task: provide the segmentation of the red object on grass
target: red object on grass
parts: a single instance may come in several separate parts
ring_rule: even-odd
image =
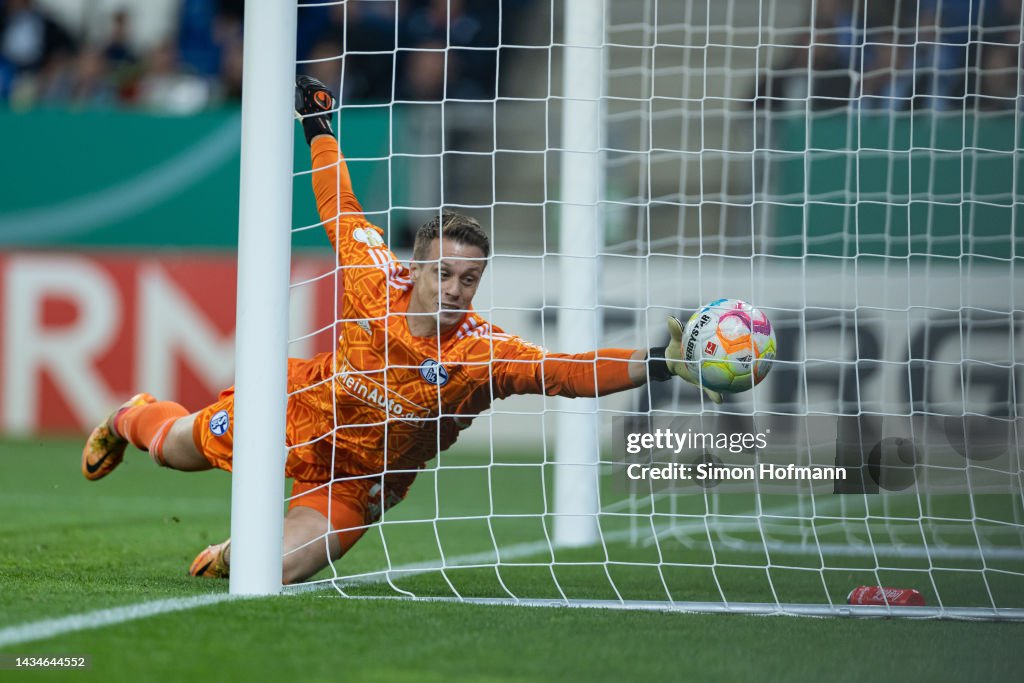
[[[924,597],[915,589],[869,586],[860,586],[851,591],[848,597],[848,603],[852,605],[879,605],[925,607]]]

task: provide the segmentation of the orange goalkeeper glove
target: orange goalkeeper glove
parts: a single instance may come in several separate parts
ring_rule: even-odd
[[[318,135],[334,135],[330,125],[330,118],[335,106],[335,99],[332,93],[320,80],[307,76],[298,76],[296,80],[295,95],[295,107],[296,117],[301,121],[308,145]]]

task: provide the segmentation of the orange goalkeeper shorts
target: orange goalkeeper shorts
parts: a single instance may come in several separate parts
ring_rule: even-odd
[[[338,452],[330,440],[321,437],[335,430],[327,414],[293,398],[287,402],[286,439],[289,449],[285,465],[285,475],[294,480],[289,508],[300,506],[318,510],[329,520],[334,531],[359,528],[359,536],[365,527],[378,521],[383,513],[404,498],[417,473],[408,471],[355,478],[336,473],[331,465]],[[228,471],[232,470],[233,451],[234,387],[221,392],[218,401],[199,411],[193,424],[193,440],[197,448],[212,466]],[[288,366],[289,385],[300,386],[316,384],[317,360],[290,359]]]
[[[329,415],[292,396],[287,402],[286,423],[286,440],[289,447],[285,470],[289,478],[320,482],[329,480],[333,474],[332,461],[332,440],[323,436],[333,432],[334,428]],[[234,386],[221,392],[217,401],[199,411],[193,424],[193,441],[199,451],[212,466],[228,471],[232,471],[234,411]],[[312,360],[288,359],[288,386],[308,386],[317,382],[318,361]],[[329,385],[312,391],[330,392]]]
[[[404,472],[380,476],[353,478],[337,478],[330,482],[313,482],[297,480],[293,482],[289,509],[297,507],[308,507],[318,511],[326,517],[335,531],[365,530],[366,526],[376,523],[386,511],[404,499],[416,474]]]

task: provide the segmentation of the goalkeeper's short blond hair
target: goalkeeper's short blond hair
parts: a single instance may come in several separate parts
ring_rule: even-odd
[[[445,240],[451,240],[459,243],[479,247],[483,252],[485,257],[490,257],[489,238],[476,219],[454,212],[444,212],[421,226],[416,233],[413,250],[413,259],[418,262],[426,261],[431,242],[441,236]]]

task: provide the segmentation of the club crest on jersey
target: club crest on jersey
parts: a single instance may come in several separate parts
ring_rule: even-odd
[[[379,247],[384,244],[383,240],[377,232],[371,228],[354,228],[352,235],[353,239],[370,247]]]
[[[222,436],[227,432],[230,426],[230,418],[228,412],[225,410],[220,410],[211,417],[209,424],[210,432],[216,436]]]
[[[444,386],[449,380],[449,376],[448,372],[441,363],[434,359],[428,358],[421,363],[419,370],[421,377],[427,382],[439,386]]]

